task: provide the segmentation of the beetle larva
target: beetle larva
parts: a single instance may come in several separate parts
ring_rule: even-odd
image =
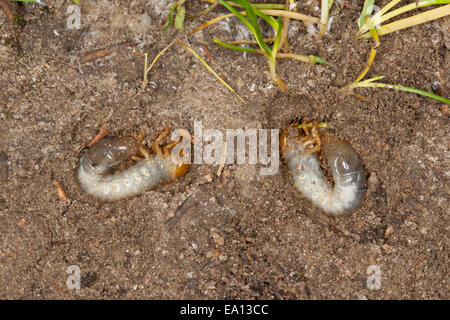
[[[358,208],[364,199],[365,191],[366,174],[360,158],[354,149],[345,141],[336,137],[326,136],[320,137],[318,123],[314,122],[312,127],[308,129],[306,121],[302,125],[305,135],[301,135],[301,129],[297,129],[299,123],[295,121],[286,127],[282,132],[280,138],[281,153],[286,161],[296,188],[317,207],[334,216],[338,216],[350,213]],[[321,150],[327,160],[334,182],[334,186],[330,185],[322,171],[317,153]]]
[[[172,181],[186,173],[190,165],[186,163],[180,158],[179,161],[174,163],[170,154],[170,149],[174,147],[178,142],[175,142],[165,146],[162,152],[158,143],[170,132],[167,127],[166,130],[157,138],[153,144],[153,149],[156,155],[150,155],[140,144],[137,140],[131,137],[110,137],[104,138],[97,142],[84,153],[80,159],[77,176],[81,187],[85,192],[94,197],[102,200],[113,201],[124,199],[138,195],[152,188],[161,183]],[[104,175],[109,169],[136,154],[139,150],[144,157],[128,169],[109,175]]]

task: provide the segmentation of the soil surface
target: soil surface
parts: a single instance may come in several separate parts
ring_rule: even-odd
[[[371,41],[356,39],[357,21],[363,0],[333,7],[331,28],[322,40],[309,33],[302,22],[291,22],[288,39],[293,53],[319,56],[332,64],[325,66],[281,59],[276,69],[288,88],[287,93],[272,85],[267,75],[264,56],[233,51],[211,44],[215,37],[225,41],[251,38],[236,18],[218,23],[193,35],[189,33],[202,23],[227,11],[219,7],[207,16],[187,21],[184,32],[172,30],[163,35],[161,28],[167,17],[167,1],[81,1],[81,29],[67,29],[69,0],[47,1],[47,7],[36,4],[13,4],[13,8],[22,18],[23,24],[12,28],[2,11],[0,17],[0,297],[4,299],[431,299],[449,299],[449,124],[449,106],[423,96],[386,89],[356,89],[368,102],[343,93],[339,88],[354,81],[367,62]],[[359,153],[368,172],[367,193],[361,208],[352,215],[336,218],[325,215],[294,188],[284,162],[276,175],[260,176],[261,165],[226,165],[219,177],[217,165],[195,164],[183,178],[124,201],[106,203],[90,197],[79,188],[76,175],[79,157],[102,126],[112,135],[145,132],[147,145],[167,126],[193,131],[194,121],[201,121],[204,129],[262,128],[281,129],[295,117],[326,122],[330,128],[321,130],[347,140]],[[374,64],[367,77],[386,75],[383,81],[418,88],[448,97],[450,46],[447,18],[383,36]],[[176,37],[193,48],[249,103],[245,106],[190,53],[176,43],[161,57],[150,72],[148,88],[141,90],[145,52],[151,60]],[[81,278],[80,291],[67,286],[69,266],[79,266]],[[111,55],[86,62],[85,54],[101,48],[113,48]],[[198,1],[187,1],[188,16],[207,7]],[[314,4],[306,1],[300,11],[319,17]],[[58,200],[55,180],[67,194],[68,201]],[[379,267],[380,283],[367,281]],[[14,31],[21,45],[19,51]]]

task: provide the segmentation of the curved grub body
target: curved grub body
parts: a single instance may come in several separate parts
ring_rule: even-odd
[[[184,174],[187,170],[187,165],[183,163],[173,163],[171,157],[165,157],[158,155],[150,156],[135,163],[132,167],[114,174],[104,175],[109,169],[137,153],[138,145],[136,141],[130,137],[109,137],[101,140],[95,144],[84,153],[80,159],[77,175],[81,188],[90,195],[96,198],[107,201],[114,201],[129,198],[140,194],[152,188],[161,183],[171,181]]]
[[[315,152],[309,153],[308,148],[311,144],[310,140],[303,137],[291,126],[282,132],[280,144],[282,148],[282,153],[286,161],[292,177],[295,186],[301,193],[315,205],[331,215],[338,216],[350,213],[358,208],[364,199],[365,191],[366,174],[360,158],[354,149],[346,142],[340,139],[326,136],[320,141],[322,150],[327,160],[329,168],[334,180],[334,187],[329,183],[322,171],[318,157]]]

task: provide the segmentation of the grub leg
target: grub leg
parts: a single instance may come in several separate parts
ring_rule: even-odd
[[[170,133],[170,127],[166,127],[164,131],[156,138],[152,145],[152,148],[153,150],[158,156],[163,157],[163,153],[159,145],[164,138]]]

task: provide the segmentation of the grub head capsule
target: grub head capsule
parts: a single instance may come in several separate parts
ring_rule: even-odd
[[[135,139],[131,137],[106,137],[97,142],[86,151],[81,160],[81,165],[83,165],[84,170],[94,172],[99,174],[127,159],[132,155],[137,153],[137,144]]]

